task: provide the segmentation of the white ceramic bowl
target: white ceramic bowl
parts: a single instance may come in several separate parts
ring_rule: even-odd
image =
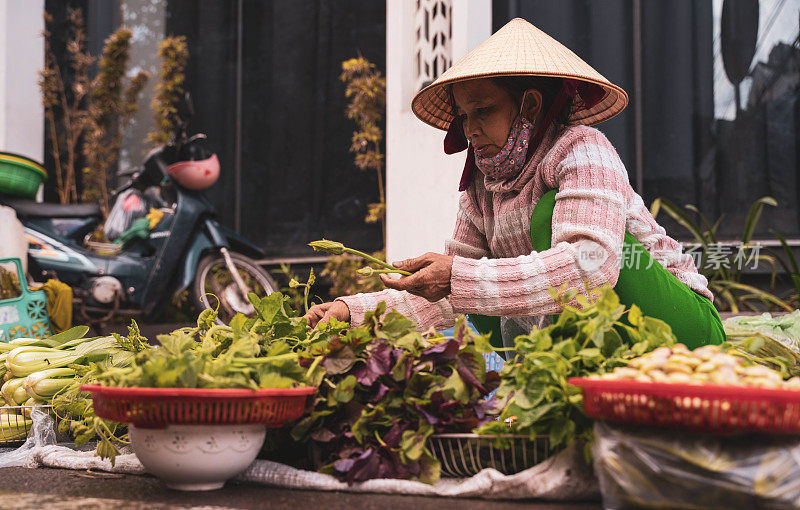
[[[137,428],[131,424],[129,428],[130,441],[135,453],[148,472],[164,480],[168,487],[179,490],[190,491],[214,490],[223,487],[226,481],[244,470],[254,461],[264,442],[266,431],[265,425],[170,425],[163,429]]]

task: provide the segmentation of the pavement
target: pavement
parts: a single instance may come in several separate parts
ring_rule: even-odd
[[[429,497],[290,490],[251,485],[228,483],[223,489],[206,492],[182,492],[169,489],[159,480],[151,476],[123,475],[43,468],[32,469],[16,467],[12,468],[0,468],[0,509],[9,510],[34,508],[39,509],[137,509],[158,510],[170,508],[211,508],[313,510],[320,509],[329,510],[346,509],[383,510],[388,509],[437,510],[456,507],[460,510],[494,510],[505,509],[554,510],[595,510],[603,508],[599,503],[573,503],[523,502],[468,499],[453,499]]]

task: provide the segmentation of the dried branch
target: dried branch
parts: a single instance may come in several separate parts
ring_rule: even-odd
[[[342,63],[342,73],[339,79],[346,84],[345,97],[350,100],[346,108],[346,116],[356,122],[357,128],[352,137],[350,151],[355,154],[355,164],[360,170],[374,169],[377,175],[379,191],[379,202],[368,205],[367,223],[380,223],[385,240],[385,194],[383,177],[384,157],[381,147],[384,135],[380,125],[384,114],[386,99],[386,82],[374,65],[360,55],[356,58],[347,60]]]
[[[118,161],[123,131],[130,124],[132,117],[138,109],[137,104],[138,97],[149,76],[144,72],[140,72],[125,85],[125,74],[129,56],[129,48],[132,35],[131,30],[123,28],[118,30],[106,39],[100,61],[98,74],[91,84],[90,103],[86,135],[83,146],[83,152],[85,159],[83,201],[97,201],[106,216],[110,208],[108,186],[109,171]]]
[[[178,105],[184,93],[185,70],[189,59],[188,47],[184,36],[177,37],[168,37],[161,42],[159,49],[159,55],[162,59],[160,71],[160,80],[156,87],[156,94],[151,104],[154,111],[155,125],[155,130],[148,134],[147,140],[157,145],[168,143],[179,122],[178,115]]]
[[[70,10],[71,36],[66,45],[73,77],[72,86],[67,90],[59,63],[52,47],[52,35],[49,29],[53,21],[52,16],[45,12],[45,29],[43,33],[45,45],[45,67],[40,73],[39,87],[42,93],[42,100],[51,140],[51,152],[54,159],[57,193],[61,203],[77,202],[78,198],[75,168],[78,155],[78,145],[86,126],[87,112],[86,98],[89,88],[88,71],[94,60],[86,51],[86,34],[84,21],[80,10]]]

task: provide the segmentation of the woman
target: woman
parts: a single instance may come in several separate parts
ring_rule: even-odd
[[[627,306],[636,302],[645,314],[666,320],[681,341],[692,347],[724,341],[724,332],[705,278],[698,273],[691,256],[683,254],[679,243],[667,235],[629,184],[627,172],[607,137],[588,125],[615,117],[627,104],[627,95],[559,43],[522,19],[514,19],[417,94],[411,107],[422,121],[448,131],[444,144],[447,154],[468,149],[454,234],[442,254],[430,253],[395,264],[415,274],[397,279],[381,275],[387,291],[343,297],[311,308],[306,317],[312,326],[330,316],[357,325],[381,301],[415,321],[420,330],[449,328],[458,314],[469,314],[480,330],[498,330],[489,317],[501,317],[503,342],[509,345],[515,336],[543,324],[562,308],[548,294],[549,287],[595,288],[610,283]]]

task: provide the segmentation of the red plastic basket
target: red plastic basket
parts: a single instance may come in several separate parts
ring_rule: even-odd
[[[203,389],[110,387],[91,384],[81,386],[81,390],[92,393],[94,411],[99,417],[123,423],[131,423],[140,428],[159,428],[171,424],[194,424],[198,425],[225,424],[264,424],[269,427],[279,427],[302,416],[307,398],[317,390],[312,387],[281,389]]]
[[[609,380],[581,378],[571,378],[568,383],[582,387],[584,412],[590,417],[612,421],[648,425],[681,427],[698,431],[728,433],[742,431],[754,431],[787,434],[800,434],[800,390],[775,389],[707,384],[701,385]]]

